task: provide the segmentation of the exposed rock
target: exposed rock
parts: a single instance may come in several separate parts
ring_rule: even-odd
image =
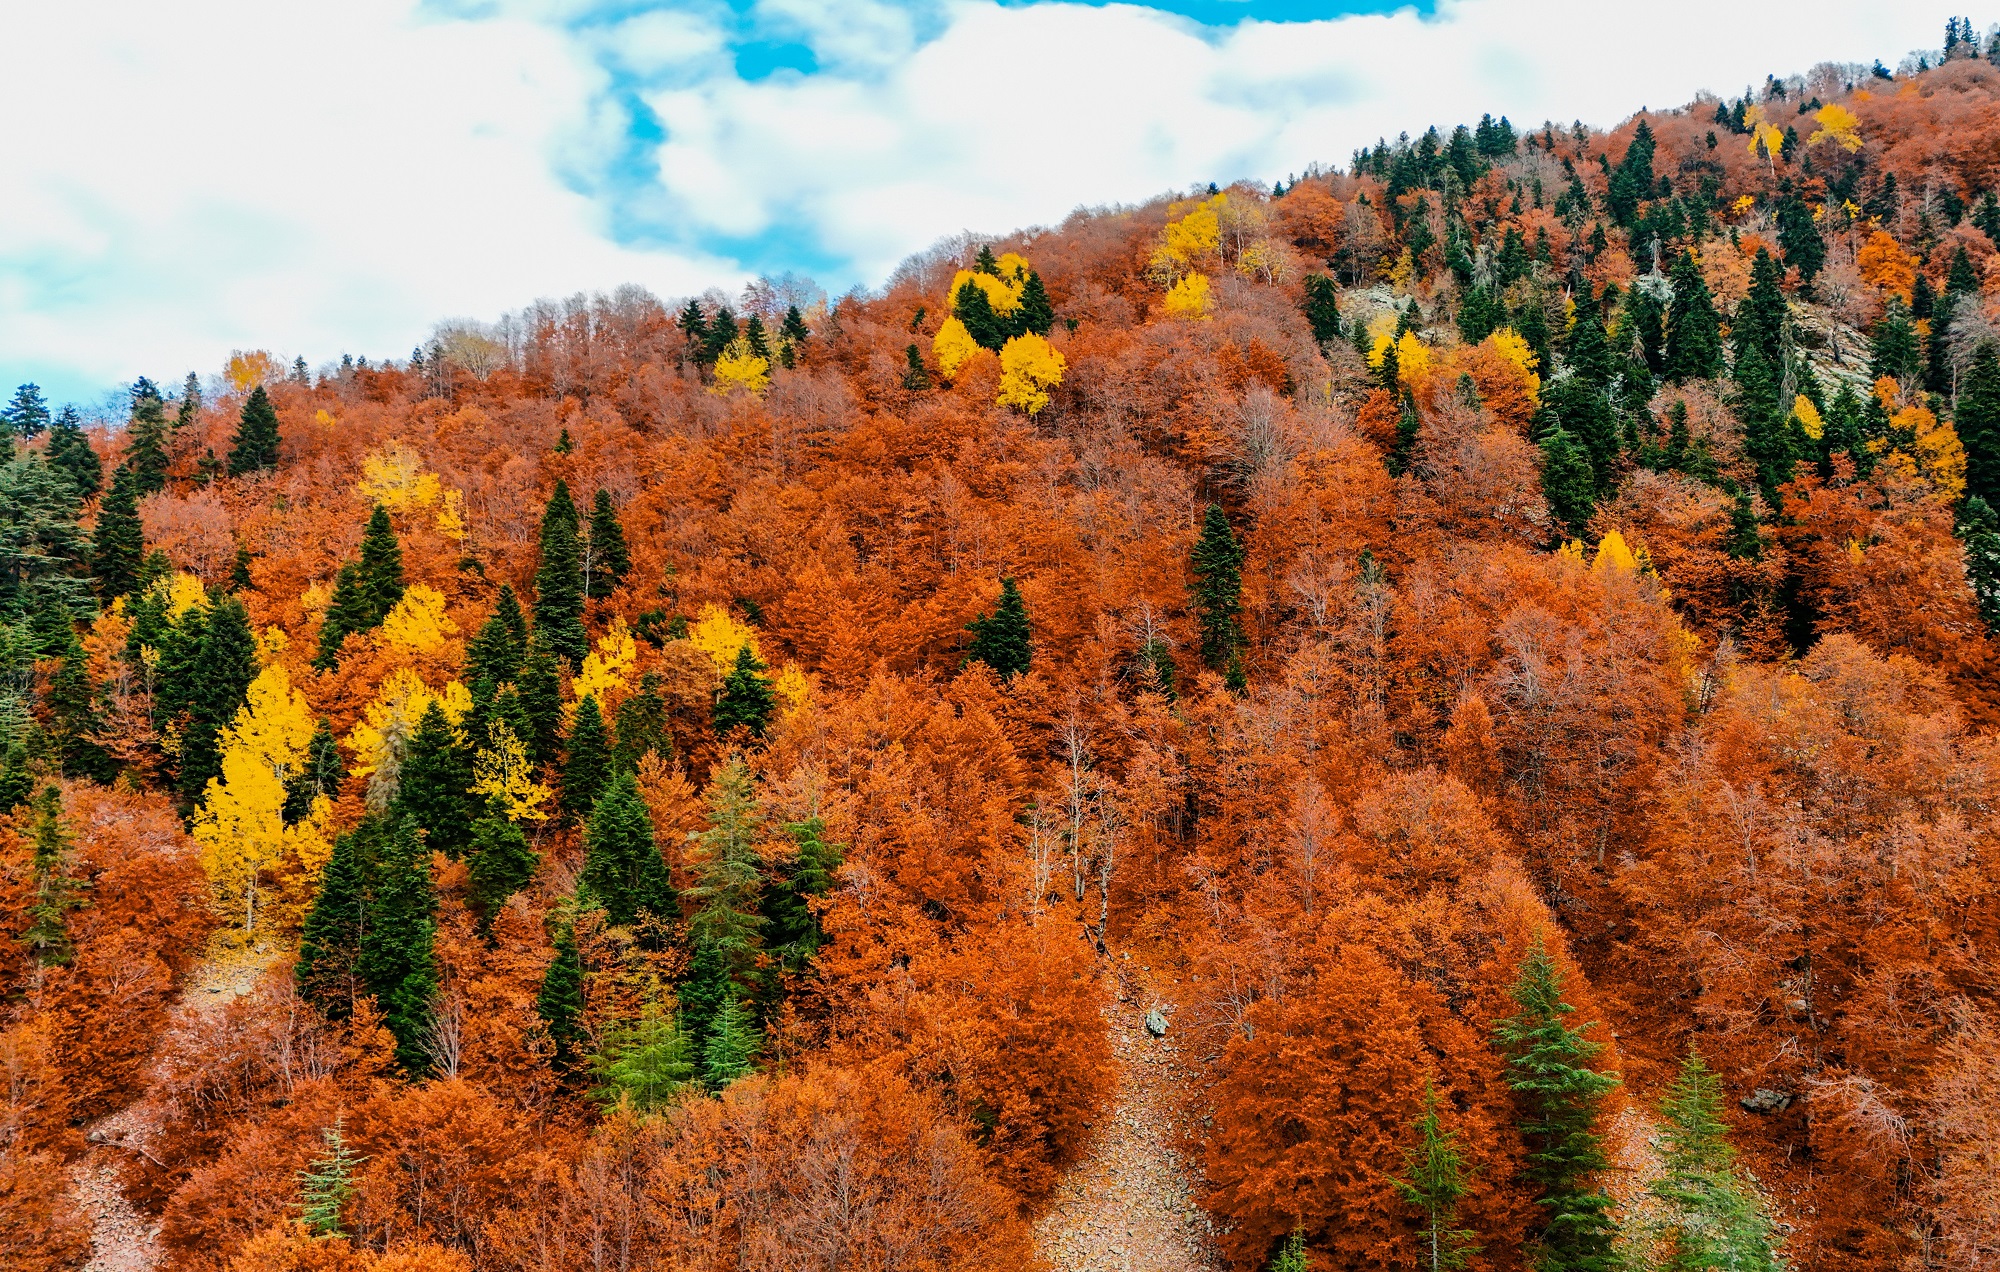
[[[1751,1095],[1741,1098],[1738,1103],[1746,1110],[1755,1113],[1781,1113],[1787,1109],[1796,1097],[1794,1093],[1778,1091],[1766,1088],[1756,1088]]]
[[[1145,1018],[1145,1028],[1150,1035],[1156,1038],[1160,1038],[1166,1035],[1168,1026],[1166,1018],[1159,1009],[1155,1008],[1148,1011]]]

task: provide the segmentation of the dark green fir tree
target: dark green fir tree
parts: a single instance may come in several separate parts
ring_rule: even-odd
[[[1674,293],[1667,312],[1663,374],[1676,383],[1692,379],[1714,379],[1724,372],[1719,319],[1710,293],[1692,251],[1685,252],[1675,261],[1668,274]]]
[[[589,641],[583,622],[585,595],[579,515],[564,481],[558,480],[545,508],[540,535],[540,561],[535,578],[534,624],[537,639],[548,652],[574,669],[589,650]]]
[[[755,737],[760,737],[775,706],[775,697],[771,679],[765,675],[766,668],[747,641],[739,650],[733,666],[724,678],[717,695],[712,715],[714,728],[718,737],[726,737],[739,726]]]
[[[1988,342],[1979,347],[1966,373],[1962,376],[1953,421],[1965,451],[1967,495],[1984,499],[1989,506],[2000,508],[2000,345]]]
[[[1745,1272],[1779,1272],[1784,1265],[1775,1252],[1775,1232],[1754,1191],[1737,1173],[1727,1127],[1721,1116],[1722,1098],[1719,1082],[1698,1053],[1690,1052],[1661,1103],[1663,1175],[1648,1189],[1665,1207],[1661,1228],[1664,1272],[1710,1272],[1713,1268]]]
[[[622,582],[631,569],[631,560],[623,528],[608,492],[600,487],[594,494],[585,561],[585,592],[588,597],[598,599],[608,597]]]
[[[1201,635],[1201,657],[1210,669],[1226,670],[1237,657],[1242,641],[1240,625],[1241,599],[1241,568],[1246,555],[1221,507],[1213,502],[1206,507],[1202,529],[1191,558],[1192,594]]]
[[[213,600],[186,690],[186,720],[181,734],[179,788],[183,800],[190,805],[200,800],[209,779],[220,775],[219,733],[232,723],[246,699],[247,689],[259,670],[254,636],[243,603],[231,595]]]
[[[1053,309],[1044,284],[1038,273],[1030,269],[1024,284],[1018,305],[1012,316],[1018,333],[1046,336],[1054,323]]]
[[[438,984],[434,956],[436,899],[431,874],[431,856],[413,819],[405,817],[391,826],[380,842],[379,855],[359,944],[358,969],[361,981],[382,1012],[385,1025],[396,1040],[398,1062],[413,1075],[427,1073],[431,1062],[424,1042]]]
[[[711,1092],[720,1092],[735,1081],[755,1071],[756,1059],[762,1048],[762,1037],[749,1007],[742,1001],[732,998],[724,1003],[714,1016],[703,1051],[702,1078]]]
[[[576,705],[573,724],[566,740],[565,760],[562,771],[562,808],[570,819],[580,822],[590,816],[611,775],[610,740],[595,696],[586,696]]]
[[[25,441],[32,441],[51,425],[52,417],[45,396],[37,384],[27,383],[19,386],[6,407],[0,409],[0,441],[9,436]]]
[[[911,392],[925,392],[933,386],[929,372],[923,363],[918,344],[911,343],[906,346],[906,367],[902,380],[902,385],[905,390]]]
[[[386,509],[377,504],[372,510],[364,531],[360,552],[360,576],[367,608],[367,630],[377,627],[402,598],[404,591],[403,563],[400,545]]]
[[[49,784],[33,800],[34,818],[29,829],[31,892],[24,914],[28,922],[17,938],[43,967],[67,965],[74,954],[74,944],[68,929],[67,915],[86,904],[84,881],[72,876],[71,838],[63,822],[59,788]]]
[[[132,469],[141,496],[155,493],[164,488],[169,463],[168,442],[169,426],[159,391],[149,379],[141,377],[135,382],[131,396],[131,415],[126,429],[127,443],[124,463]]]
[[[674,910],[675,898],[664,861],[655,842],[654,827],[633,775],[622,771],[607,785],[590,816],[585,838],[586,856],[579,879],[581,887],[604,908],[608,920],[617,927],[633,924],[643,912],[665,917]]]
[[[576,1047],[582,1036],[581,1023],[584,1007],[584,969],[572,928],[565,924],[557,929],[553,940],[554,956],[544,975],[535,1004],[536,1011],[554,1046],[554,1064],[559,1071],[569,1071],[578,1059]]]
[[[410,819],[423,834],[426,847],[456,861],[469,848],[471,824],[480,808],[470,791],[473,780],[473,754],[436,700],[427,707],[407,745],[399,772],[398,790],[390,816]]]
[[[1394,1181],[1401,1200],[1418,1213],[1420,1248],[1418,1266],[1428,1272],[1441,1272],[1463,1268],[1480,1247],[1474,1244],[1475,1232],[1458,1226],[1458,1205],[1470,1188],[1471,1170],[1466,1162],[1457,1135],[1444,1127],[1440,1112],[1440,1100],[1430,1080],[1425,1081],[1423,1110],[1414,1127],[1418,1144],[1404,1151],[1405,1177]]]
[[[1580,535],[1595,509],[1597,481],[1589,456],[1568,432],[1558,426],[1545,433],[1541,441],[1542,459],[1541,471],[1543,494],[1552,514],[1568,534]]]
[[[472,824],[469,838],[468,861],[469,884],[468,903],[484,928],[490,928],[493,917],[511,897],[531,882],[540,864],[540,857],[529,845],[525,835],[517,823],[503,816],[489,813]]]
[[[99,595],[107,605],[114,598],[131,594],[136,588],[144,554],[143,530],[137,509],[138,493],[136,480],[129,467],[121,464],[114,473],[111,487],[102,502],[92,544],[92,570],[98,582]]]
[[[102,483],[102,462],[82,430],[80,418],[74,407],[65,407],[56,417],[50,431],[45,457],[51,466],[68,476],[80,496],[87,498],[97,493]]]
[[[1964,546],[1968,581],[1989,633],[2000,635],[2000,518],[1984,498],[1973,494],[1964,501],[1958,519],[1958,534]]]
[[[988,665],[1003,682],[1026,673],[1032,661],[1032,631],[1025,604],[1015,579],[1010,576],[1002,578],[999,601],[991,614],[983,613],[966,626],[972,637],[967,658]]]
[[[364,992],[358,972],[362,938],[368,922],[368,887],[379,830],[379,822],[370,820],[337,837],[329,857],[322,868],[319,891],[302,928],[295,978],[301,992],[331,1018],[342,1019],[351,1011],[354,1000]]]
[[[516,694],[527,731],[519,735],[528,748],[530,758],[536,765],[552,765],[556,762],[561,737],[562,713],[562,689],[561,674],[555,656],[543,645],[540,632],[536,632],[532,638],[518,678]]]
[[[826,937],[812,904],[830,891],[844,856],[839,846],[826,842],[824,822],[818,816],[783,826],[794,847],[794,854],[775,863],[761,895],[761,912],[765,920],[763,935],[767,947],[787,971],[796,971],[808,964]]]
[[[277,468],[280,436],[278,416],[263,386],[258,384],[246,399],[227,460],[227,473],[233,477]]]
[[[511,585],[503,584],[492,611],[467,648],[466,669],[476,701],[489,702],[500,686],[515,683],[520,675],[527,644],[527,621]]]
[[[612,761],[618,770],[636,771],[643,757],[650,753],[669,760],[674,753],[667,707],[662,695],[658,674],[650,670],[642,675],[639,687],[619,705],[616,715]]]

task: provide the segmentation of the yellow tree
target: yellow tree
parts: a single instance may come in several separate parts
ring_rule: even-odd
[[[284,666],[276,664],[265,668],[249,686],[246,703],[220,737],[221,776],[210,780],[192,829],[208,876],[224,907],[242,906],[244,931],[255,929],[259,877],[283,856],[288,843],[283,816],[287,782],[301,771],[315,723],[304,697],[292,685]]]
[[[487,742],[476,751],[472,792],[481,796],[511,821],[546,820],[547,814],[540,808],[550,797],[551,789],[537,781],[524,744],[504,719],[490,721]]]
[[[401,655],[429,655],[437,652],[460,630],[446,612],[446,599],[439,591],[422,584],[409,584],[402,597],[386,616],[374,635],[379,646]]]
[[[1212,305],[1210,281],[1205,274],[1191,272],[1174,284],[1168,291],[1163,302],[1163,310],[1170,317],[1184,320],[1201,321],[1209,318]]]
[[[1032,416],[1051,401],[1046,390],[1061,382],[1066,366],[1064,357],[1046,338],[1030,333],[1011,338],[1001,350],[1002,375],[996,400],[998,404],[1016,406]]]
[[[1851,153],[1859,150],[1863,144],[1859,131],[1859,119],[1849,110],[1838,103],[1822,107],[1816,116],[1819,127],[1808,139],[1808,145],[1816,145],[1823,141],[1831,140]]]
[[[470,692],[457,681],[448,682],[442,691],[434,691],[412,670],[405,667],[394,670],[343,742],[352,756],[351,774],[368,778],[367,800],[371,810],[385,810],[397,790],[404,751],[430,704],[437,701],[450,724],[457,726],[472,706]]]
[[[953,378],[961,367],[980,351],[980,347],[960,320],[953,316],[943,323],[933,342],[933,350],[942,375],[947,379]]]
[[[708,655],[714,664],[719,675],[725,675],[733,668],[739,652],[746,644],[761,661],[762,653],[753,628],[737,620],[721,607],[711,602],[702,604],[695,623],[689,627],[688,638],[695,648]]]
[[[724,350],[716,362],[713,370],[714,380],[709,392],[722,397],[741,392],[760,397],[770,384],[769,361],[752,352],[746,339],[740,337]]]

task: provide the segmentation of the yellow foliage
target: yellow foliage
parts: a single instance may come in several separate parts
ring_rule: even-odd
[[[753,353],[746,338],[738,337],[719,357],[714,367],[714,381],[709,391],[722,397],[737,392],[746,392],[754,396],[761,396],[770,385],[769,360]]]
[[[1833,141],[1851,153],[1859,150],[1863,142],[1859,133],[1859,119],[1848,109],[1836,103],[1822,107],[1815,116],[1820,127],[1808,138],[1808,145],[1815,145],[1826,140]]]
[[[353,758],[350,773],[363,778],[374,773],[387,761],[399,759],[401,745],[412,736],[432,702],[438,703],[448,721],[457,727],[472,706],[470,693],[456,681],[449,682],[441,692],[431,690],[412,669],[400,666],[382,684],[375,699],[343,741]]]
[[[277,662],[290,644],[290,638],[280,626],[268,626],[257,636],[256,651],[259,667],[267,667]]]
[[[1892,430],[1914,434],[1917,466],[1934,489],[1947,500],[1955,502],[1965,491],[1966,457],[1962,443],[1952,425],[1941,421],[1926,407],[1909,406],[1890,417]]]
[[[1754,208],[1755,204],[1754,197],[1746,194],[1738,197],[1732,204],[1732,212],[1739,216],[1744,215]]]
[[[1798,420],[1802,430],[1807,437],[1815,441],[1821,440],[1824,432],[1823,419],[1810,399],[1801,394],[1796,396],[1791,413]]]
[[[337,422],[336,418],[322,407],[316,411],[313,418],[316,425],[329,430],[336,426]]]
[[[1391,330],[1374,331],[1371,348],[1366,358],[1371,368],[1379,370],[1383,364],[1387,352],[1391,345],[1395,343],[1395,338]]]
[[[933,352],[938,362],[941,373],[947,380],[953,378],[961,367],[982,349],[973,339],[962,322],[953,316],[943,323],[933,342]]]
[[[462,541],[467,533],[463,510],[463,496],[459,490],[448,488],[443,491],[439,507],[434,518],[434,525],[440,535],[455,542]]]
[[[1149,261],[1147,274],[1163,286],[1170,285],[1195,264],[1217,252],[1221,238],[1221,221],[1219,213],[1227,204],[1227,195],[1219,194],[1198,204],[1166,225]],[[1175,205],[1170,214],[1181,206]]]
[[[1002,372],[996,404],[1015,406],[1033,416],[1050,401],[1047,390],[1061,382],[1067,365],[1063,355],[1044,337],[1030,333],[1010,338],[1000,353]]]
[[[796,663],[787,662],[775,681],[774,691],[779,701],[783,703],[787,713],[798,710],[809,704],[813,688],[809,679]]]
[[[946,297],[946,312],[955,312],[959,293],[964,286],[972,285],[984,292],[991,307],[996,313],[1009,313],[1018,308],[1025,283],[1026,262],[1017,255],[1008,252],[999,261],[1016,263],[1017,272],[1006,278],[978,271],[960,270],[955,275]]]
[[[281,931],[295,931],[301,926],[317,895],[321,871],[330,856],[334,831],[332,801],[322,794],[312,800],[307,816],[284,830],[285,847],[278,863],[272,896],[263,903],[264,915]]]
[[[1592,567],[1594,571],[1602,573],[1618,572],[1636,572],[1639,565],[1622,534],[1614,529],[1606,533],[1599,542]]]
[[[422,460],[412,448],[400,441],[393,441],[380,450],[369,453],[362,461],[362,477],[355,487],[364,504],[379,504],[391,512],[404,514],[434,508],[441,499],[441,485],[435,474],[424,471]]]
[[[403,655],[428,655],[436,652],[460,630],[446,612],[446,600],[441,593],[423,584],[412,584],[406,587],[403,596],[385,617],[375,635],[378,646]]]
[[[539,807],[550,798],[551,790],[537,781],[524,744],[502,718],[489,722],[487,744],[480,747],[475,755],[473,793],[483,796],[511,821],[545,820],[547,815]]]
[[[1162,309],[1169,317],[1195,321],[1205,320],[1209,317],[1212,303],[1209,278],[1201,273],[1190,273],[1174,284],[1166,294]]]
[[[301,606],[308,616],[323,614],[331,603],[332,589],[329,583],[323,581],[310,584],[300,595]]]
[[[1406,386],[1430,371],[1433,360],[1431,350],[1418,339],[1414,332],[1405,331],[1397,342],[1399,378]]]
[[[165,600],[164,612],[169,621],[177,624],[190,610],[198,608],[205,610],[209,602],[207,593],[198,577],[188,572],[177,572],[170,576],[157,580],[149,590]]]
[[[255,927],[259,875],[280,858],[287,844],[283,819],[287,780],[301,770],[314,728],[314,719],[303,696],[294,689],[282,664],[264,668],[249,687],[244,705],[218,739],[221,775],[210,779],[191,831],[201,847],[201,861],[224,907],[242,906],[246,931]]]
[[[261,350],[243,351],[233,351],[224,369],[225,378],[235,392],[243,393],[281,378],[282,370],[278,362],[268,351]]]
[[[733,666],[741,649],[747,644],[761,661],[762,655],[754,630],[734,618],[719,606],[711,602],[701,606],[696,622],[690,625],[688,639],[699,650],[709,655],[719,675],[726,675]]]
[[[586,656],[570,687],[573,700],[579,702],[586,697],[596,697],[600,705],[612,704],[628,684],[626,677],[637,661],[636,644],[624,619],[621,615],[614,617],[610,627]]]
[[[1540,381],[1538,373],[1538,357],[1524,337],[1510,327],[1503,327],[1493,332],[1488,338],[1494,349],[1520,369],[1531,397],[1538,398]]]
[[[1407,293],[1416,271],[1416,265],[1411,252],[1406,246],[1395,260],[1388,271],[1386,277],[1392,289],[1399,293]]]
[[[1581,568],[1584,564],[1585,546],[1581,540],[1572,539],[1564,542],[1558,549],[1555,555],[1558,559]]]

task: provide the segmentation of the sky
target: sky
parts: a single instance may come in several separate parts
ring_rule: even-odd
[[[1941,41],[1947,7],[1876,0],[1649,0],[1439,0],[1401,7],[1370,0],[1157,0],[1148,5],[1017,0],[344,0],[340,5],[241,0],[70,0],[0,6],[0,46],[12,51],[0,96],[0,392],[33,379],[55,400],[97,403],[140,374],[168,384],[217,373],[233,350],[261,349],[321,366],[343,354],[403,358],[444,319],[490,320],[535,300],[637,283],[668,299],[795,270],[835,293],[881,283],[899,260],[949,234],[1057,224],[1075,208],[1137,203],[1168,191],[1340,165],[1376,138],[1506,114],[1518,125],[1578,119],[1599,126],[1832,61],[1889,63]]]

